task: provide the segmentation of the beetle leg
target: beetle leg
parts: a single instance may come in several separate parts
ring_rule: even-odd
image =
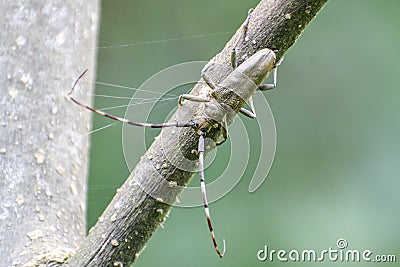
[[[240,111],[240,113],[252,119],[255,119],[256,118],[256,114],[251,111],[248,110],[244,108],[242,108],[238,111]]]
[[[210,102],[210,100],[197,96],[188,94],[183,94],[179,96],[179,98],[178,102],[181,107],[183,103],[183,100],[187,100],[195,102]]]
[[[252,8],[251,7],[248,11],[248,14],[246,20],[245,20],[243,28],[244,30],[243,34],[244,38],[245,39],[247,32],[249,22],[251,13],[255,10]]]
[[[246,39],[247,31],[251,13],[254,9],[250,8],[252,9],[249,9],[248,14],[245,21],[244,22],[242,28],[242,32],[240,36],[238,37],[233,45],[233,48],[231,52],[230,57],[231,65],[233,69],[236,69],[237,65],[237,52],[236,48],[238,44],[242,39],[246,41]],[[207,64],[203,69],[201,72],[201,75],[204,80],[210,88],[215,89],[217,86],[210,78],[206,73],[206,72],[210,66]]]
[[[275,88],[277,84],[277,80],[278,66],[282,63],[283,59],[283,57],[278,61],[280,62],[276,63],[273,72],[273,82],[272,84],[268,84],[260,85],[258,88],[259,90],[264,91],[268,90],[273,89]]]
[[[239,42],[242,38],[246,41],[246,39],[247,31],[251,13],[252,13],[253,9],[251,9],[253,8],[249,9],[247,17],[242,27],[243,31],[241,35],[241,36],[238,37],[233,46],[233,48],[231,52],[231,65],[234,70],[237,66],[237,52],[236,48]]]
[[[222,145],[227,139],[228,137],[228,130],[227,130],[228,128],[226,118],[225,116],[221,124],[221,132],[223,139],[220,141],[216,143],[216,146]]]
[[[254,106],[253,99],[251,96],[249,100],[249,105],[251,109],[251,111],[244,108],[242,108],[238,111],[241,111],[239,112],[246,116],[250,118],[254,119],[256,118],[256,114]]]
[[[213,61],[212,63],[207,63],[201,71],[201,76],[206,83],[210,88],[214,90],[217,86],[211,78],[207,73],[208,69],[212,66],[214,65]]]
[[[206,83],[210,88],[214,90],[214,89],[218,87],[217,86],[212,80],[208,74],[207,74],[205,70],[203,70],[202,69],[201,76]]]

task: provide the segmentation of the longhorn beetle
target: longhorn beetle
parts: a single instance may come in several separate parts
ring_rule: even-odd
[[[206,72],[211,67],[207,64],[201,73],[201,77],[205,82],[208,88],[202,90],[207,93],[200,95],[182,94],[179,98],[179,106],[183,105],[183,100],[199,102],[199,106],[195,117],[186,122],[169,122],[156,124],[152,123],[131,121],[127,119],[114,116],[89,106],[75,99],[72,95],[77,84],[87,71],[87,69],[76,79],[71,89],[67,95],[69,99],[80,106],[98,114],[123,123],[138,126],[155,128],[172,127],[190,127],[199,135],[198,146],[198,156],[200,181],[204,208],[209,229],[214,247],[219,257],[222,258],[225,253],[225,240],[223,240],[223,251],[221,252],[218,247],[212,225],[208,205],[204,175],[204,140],[207,133],[213,128],[219,128],[223,139],[215,144],[220,145],[226,141],[228,135],[227,128],[227,122],[239,112],[250,118],[256,118],[252,97],[257,89],[262,91],[272,89],[276,87],[277,77],[277,68],[280,62],[275,63],[276,56],[274,52],[267,48],[261,49],[237,67],[236,50],[236,46],[241,38],[239,37],[235,43],[231,55],[231,65],[233,69],[219,84],[215,83]],[[273,69],[273,84],[262,84],[268,74]],[[242,26],[243,30],[243,40],[246,34],[247,26],[251,10],[250,10],[247,18]],[[250,105],[251,111],[244,108],[246,102]]]

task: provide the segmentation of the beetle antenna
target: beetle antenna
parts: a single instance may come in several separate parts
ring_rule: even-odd
[[[73,97],[71,96],[75,89],[80,79],[87,73],[88,69],[85,69],[78,77],[73,84],[71,90],[67,93],[67,97],[73,102],[84,108],[85,108],[95,113],[108,118],[124,123],[137,126],[146,127],[156,128],[171,127],[193,127],[193,122],[191,121],[183,123],[175,122],[157,123],[159,124],[151,123],[145,123],[128,120],[124,118],[119,117],[106,113],[102,111],[89,106],[79,101]]]
[[[218,247],[213,229],[211,221],[206,192],[206,188],[204,176],[204,142],[205,132],[202,132],[199,138],[198,148],[199,158],[199,172],[201,188],[202,191],[203,203],[209,229],[214,247],[219,257],[221,258],[224,256],[226,249],[225,239],[223,239],[223,249],[222,254],[220,251]]]

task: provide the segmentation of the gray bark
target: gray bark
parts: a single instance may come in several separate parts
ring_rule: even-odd
[[[198,135],[191,129],[185,128],[181,129],[165,128],[143,157],[90,232],[87,238],[77,253],[68,260],[66,266],[129,266],[139,255],[144,246],[153,233],[164,221],[171,207],[168,203],[173,203],[180,194],[182,188],[174,185],[184,186],[188,183],[196,169],[197,154],[191,152],[197,150]],[[266,0],[261,2],[251,15],[247,36],[250,41],[240,42],[237,47],[239,63],[262,48],[267,47],[277,51],[278,60],[294,43],[306,26],[315,16],[326,2],[327,0]],[[195,115],[197,104],[189,103],[182,106],[171,120],[176,121],[186,121]],[[237,32],[227,44],[225,48],[215,57],[215,63],[229,66],[231,47],[241,32]],[[213,78],[218,84],[228,73],[224,71],[212,73]],[[207,137],[216,140],[219,132],[213,131],[208,133]],[[157,198],[153,198],[139,186],[138,182],[144,187],[151,190],[152,195],[157,195]],[[196,85],[191,93],[196,94],[201,86]],[[175,167],[174,162],[180,162],[179,168]],[[189,160],[182,163],[182,157]]]
[[[0,6],[0,182],[0,266],[56,266],[75,253],[84,240],[86,233],[86,177],[88,158],[88,136],[85,134],[90,124],[90,115],[70,103],[65,96],[77,74],[86,66],[94,71],[95,53],[97,34],[99,4],[97,0],[45,1],[34,0],[30,1],[1,1]]]

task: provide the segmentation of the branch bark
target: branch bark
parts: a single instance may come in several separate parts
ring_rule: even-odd
[[[171,207],[168,203],[173,203],[179,196],[183,187],[188,183],[196,169],[197,154],[191,152],[197,149],[198,135],[191,129],[184,128],[180,129],[165,128],[154,142],[123,185],[90,232],[87,238],[77,253],[69,259],[65,266],[129,266],[139,255],[144,246],[153,233],[164,221]],[[278,61],[283,55],[294,43],[308,24],[328,0],[263,0],[252,13],[247,32],[248,41],[240,42],[237,47],[239,64],[259,50],[266,47],[277,51]],[[241,32],[237,32],[218,55],[213,59],[215,63],[229,66],[232,47]],[[172,120],[177,121],[186,121],[195,115],[197,104],[189,103],[179,108]],[[213,72],[214,81],[219,82],[227,75],[227,71]],[[219,133],[213,130],[207,137],[215,140]],[[193,89],[192,93],[196,94],[201,87],[198,83]],[[179,162],[179,169],[174,163]]]
[[[88,151],[88,138],[85,134],[90,123],[90,114],[80,112],[64,96],[82,65],[94,68],[95,54],[92,48],[96,46],[98,14],[98,0],[85,1],[81,0],[27,1],[1,1],[0,6],[0,102],[0,227],[0,266],[43,266],[47,264],[58,266],[74,253],[84,240],[86,229],[86,175]]]

